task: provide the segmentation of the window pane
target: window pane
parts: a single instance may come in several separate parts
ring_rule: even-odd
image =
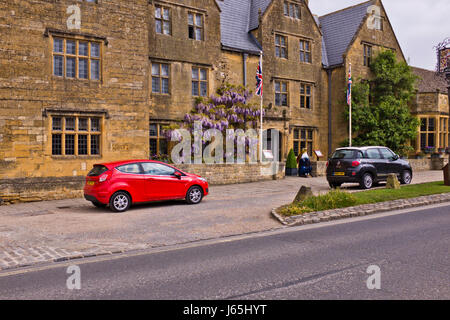
[[[294,129],[294,139],[299,139],[299,130],[298,129]]]
[[[69,54],[76,54],[76,45],[75,41],[72,41],[66,40],[66,53]]]
[[[428,123],[428,131],[435,131],[435,119],[433,118],[429,118]]]
[[[100,57],[100,47],[98,43],[91,43],[91,57],[96,57],[96,58]]]
[[[149,132],[150,136],[154,136],[154,137],[158,136],[157,125],[158,124],[150,124],[150,129],[149,127],[150,134]]]
[[[300,53],[300,60],[301,62],[305,62],[305,54],[302,50]]]
[[[298,5],[295,5],[295,18],[298,19],[300,18],[300,14],[299,7]]]
[[[305,94],[305,85],[301,85],[300,88],[300,94],[303,94],[301,95]]]
[[[285,46],[286,42],[286,41],[285,37],[281,36],[280,39],[281,46]]]
[[[149,140],[150,146],[150,156],[156,156],[157,154],[157,139],[151,139]]]
[[[199,79],[199,69],[195,68],[193,68],[192,71],[192,79],[197,80]]]
[[[166,78],[164,78],[160,81],[162,81],[162,88],[161,86],[162,93],[168,94],[169,92],[169,80]]]
[[[79,59],[79,78],[84,79],[88,79],[88,60],[86,59]]]
[[[202,15],[196,15],[196,19],[195,23],[196,21],[196,26],[200,26],[201,27],[203,25],[202,20]]]
[[[91,155],[96,155],[100,154],[100,136],[98,135],[91,135]]]
[[[161,34],[162,32],[162,24],[160,20],[156,20],[155,22],[155,26],[156,32]]]
[[[60,118],[52,118],[52,130],[62,130],[62,119]]]
[[[54,56],[54,75],[59,76],[63,76],[63,57],[61,56]]]
[[[99,60],[91,60],[91,79],[94,80],[99,80],[100,69],[99,66]]]
[[[290,17],[294,17],[294,5],[292,4],[289,5],[290,13]]]
[[[281,98],[279,93],[276,93],[275,96],[275,105],[280,106],[281,104]]]
[[[199,94],[199,83],[196,81],[192,81],[192,95],[194,96],[198,96]]]
[[[275,82],[275,90],[276,92],[280,92],[281,86],[280,82]]]
[[[160,73],[160,64],[153,63],[152,66],[152,75],[159,75]]]
[[[302,96],[300,98],[300,106],[301,108],[305,108],[305,98],[306,97]]]
[[[202,40],[202,29],[198,28],[196,28],[195,31],[195,40]]]
[[[161,75],[167,77],[169,76],[169,66],[166,64],[162,64],[161,67]]]
[[[163,24],[163,33],[167,35],[171,34],[170,33],[170,22],[166,21],[164,21]]]
[[[311,61],[311,57],[310,53],[307,52],[305,55],[306,55],[305,58],[305,62],[306,62],[310,63]]]
[[[288,105],[287,98],[287,94],[282,94],[282,104],[283,106],[287,106]]]
[[[68,131],[74,131],[75,129],[75,118],[65,118],[65,130]]]
[[[66,134],[65,137],[65,154],[68,155],[74,155],[75,153],[75,135],[69,134],[71,135]]]
[[[205,82],[201,82],[200,85],[200,95],[204,97],[207,96],[207,83]]]
[[[79,42],[79,55],[86,56],[88,56],[88,43],[86,42]]]
[[[311,108],[310,101],[310,97],[306,97],[306,106],[305,107],[309,109]]]
[[[200,80],[207,80],[207,73],[206,69],[200,69]]]
[[[157,93],[161,92],[160,91],[160,78],[158,77],[152,77],[152,92]]]
[[[170,14],[169,13],[169,9],[165,8],[163,10],[163,17],[165,20],[169,20],[170,18],[169,19]]]
[[[420,146],[421,150],[425,149],[425,148],[427,145],[427,141],[426,136],[428,136],[424,133],[423,132],[420,136]]]
[[[304,50],[304,41],[300,41],[300,50]]]
[[[310,51],[310,44],[307,40],[305,43],[305,47],[306,51]]]
[[[81,131],[88,131],[88,119],[86,118],[79,118],[78,130]]]
[[[284,15],[287,16],[289,15],[288,6],[287,2],[284,2]]]
[[[311,86],[306,86],[306,91],[307,95],[311,95]]]
[[[188,21],[189,25],[193,25],[194,24],[194,20],[193,15],[194,14],[190,13],[188,15]]]
[[[59,53],[63,53],[63,39],[59,39],[55,38],[54,41],[54,46],[53,51]]]
[[[433,147],[435,147],[435,135],[433,133],[429,133],[431,134],[428,134],[428,146]]]
[[[156,7],[155,10],[155,17],[157,18],[161,18],[161,9],[160,7]]]
[[[281,85],[282,92],[287,92],[287,83],[283,82]]]
[[[167,143],[166,139],[160,139],[159,142],[159,154],[164,154],[164,155],[168,154],[168,150]]]
[[[91,131],[94,132],[99,132],[100,130],[100,123],[99,119],[95,118],[91,118]]]
[[[75,73],[76,71],[76,62],[75,58],[66,58],[66,77],[73,78],[77,75]]]
[[[287,57],[286,50],[285,48],[281,48],[281,58],[286,58]]]
[[[53,134],[52,137],[52,154],[55,155],[61,155],[62,153],[62,138],[61,134]]]
[[[275,48],[276,53],[276,57],[280,57],[280,48],[278,47]]]
[[[191,39],[195,39],[194,32],[194,28],[193,26],[189,26],[189,30],[188,31],[190,40]]]
[[[297,141],[295,141],[293,146],[294,146],[294,153],[297,157],[299,154],[299,142]]]
[[[275,43],[276,45],[280,45],[280,36],[277,35],[275,38]]]
[[[421,125],[420,130],[423,131],[427,131],[427,119],[425,118],[421,118]]]
[[[78,154],[81,155],[87,155],[88,153],[88,149],[87,145],[88,141],[88,136],[86,135],[79,135],[78,138]]]
[[[308,139],[311,140],[313,139],[313,131],[312,130],[308,130]]]
[[[306,130],[301,130],[301,139],[304,140],[306,139]]]

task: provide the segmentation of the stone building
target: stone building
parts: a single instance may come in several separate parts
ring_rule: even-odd
[[[420,125],[417,138],[413,146],[415,146],[416,152],[421,152],[425,151],[426,147],[434,148],[435,152],[449,147],[450,136],[449,127],[449,105],[447,85],[444,75],[439,75],[435,72],[419,68],[413,68],[414,73],[419,78],[417,84],[417,93],[415,98],[411,104],[411,112],[418,117],[420,121]]]
[[[256,70],[261,51],[263,55],[264,103],[268,108],[263,128],[280,130],[280,158],[284,160],[291,147],[297,153],[306,147],[311,155],[314,150],[321,150],[325,157],[348,136],[347,125],[343,118],[348,67],[352,63],[353,79],[370,79],[368,64],[375,53],[382,48],[394,50],[401,61],[404,57],[381,1],[373,0],[320,17],[314,16],[305,0],[129,0],[3,0],[0,4],[0,182],[3,194],[26,193],[27,188],[42,191],[46,198],[58,197],[72,188],[77,189],[94,163],[130,158],[145,158],[168,152],[168,144],[161,132],[161,126],[181,121],[193,106],[196,97],[209,96],[224,82],[244,85],[254,90]]]

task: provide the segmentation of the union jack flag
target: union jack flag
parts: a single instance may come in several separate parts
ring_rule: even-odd
[[[263,92],[263,79],[262,70],[262,66],[261,59],[257,68],[256,79],[256,95],[261,96],[262,96]]]
[[[351,69],[351,65],[350,65],[348,77],[348,81],[347,98],[347,103],[350,107],[351,104],[352,96],[352,80]]]

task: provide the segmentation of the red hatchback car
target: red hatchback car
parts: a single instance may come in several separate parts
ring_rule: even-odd
[[[100,164],[96,164],[91,171],[87,174],[84,190],[84,197],[98,207],[105,207],[109,205],[110,209],[116,212],[124,212],[134,203],[179,199],[186,199],[187,203],[192,204],[197,204],[201,202],[202,198],[208,194],[208,183],[205,179],[197,175],[187,173],[167,164],[161,162],[149,160],[131,160]]]

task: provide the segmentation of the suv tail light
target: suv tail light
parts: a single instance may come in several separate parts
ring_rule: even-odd
[[[360,161],[353,161],[352,163],[352,167],[356,167],[360,166],[361,162],[360,164]]]
[[[329,161],[326,162],[326,167],[330,166],[329,165]]]

